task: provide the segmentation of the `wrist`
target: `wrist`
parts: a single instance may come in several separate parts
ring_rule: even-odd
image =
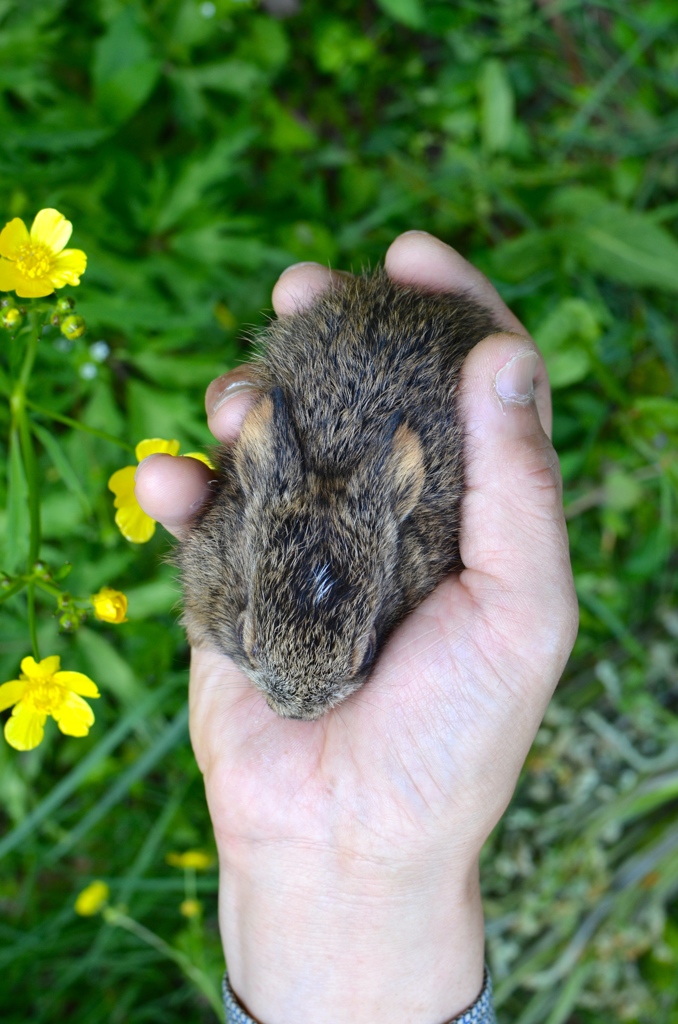
[[[334,1024],[398,1024],[402,1021],[439,1024],[461,1013],[474,1002],[482,989],[484,950],[483,922],[476,861],[463,866],[439,857],[396,863],[366,864],[347,855],[276,844],[276,848],[229,849],[221,852],[220,911],[222,935],[231,985],[248,1012],[262,1024],[332,1020]]]

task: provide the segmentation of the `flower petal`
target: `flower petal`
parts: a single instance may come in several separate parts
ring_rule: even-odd
[[[30,679],[41,679],[53,676],[60,668],[60,656],[50,656],[37,663],[31,655],[21,660],[21,671]]]
[[[127,466],[113,473],[108,482],[108,487],[116,496],[114,503],[114,507],[118,508],[125,504],[137,501],[134,495],[134,486],[136,466]]]
[[[34,220],[31,228],[30,235],[32,241],[42,243],[51,249],[54,254],[61,252],[67,244],[72,232],[72,225],[58,210],[48,208],[39,211]]]
[[[29,233],[23,221],[19,218],[15,218],[7,223],[0,234],[0,255],[10,259],[14,259],[18,249],[29,241]]]
[[[201,461],[211,469],[216,471],[216,467],[206,454],[199,452],[191,452],[185,453],[183,457],[188,458],[192,458]]]
[[[95,719],[91,708],[77,693],[69,692],[58,710],[53,715],[61,732],[67,735],[79,737],[86,736]]]
[[[135,500],[134,504],[126,504],[118,508],[115,518],[116,523],[126,539],[136,543],[145,543],[153,536],[156,526],[156,521],[146,514]]]
[[[87,257],[84,251],[76,249],[67,249],[56,256],[53,269],[50,274],[51,281],[55,288],[60,288],[66,285],[78,285],[80,281],[80,275],[84,273],[87,265]]]
[[[151,454],[164,453],[174,456],[178,454],[180,446],[179,442],[175,440],[168,441],[159,438],[141,440],[137,445],[135,450],[137,459],[140,462]]]
[[[14,264],[8,260],[0,259],[0,291],[12,291],[16,290],[18,280],[19,280]]]
[[[24,680],[13,680],[5,683],[0,686],[0,711],[3,711],[15,704],[21,699],[29,683]]]
[[[97,698],[101,695],[96,684],[85,674],[73,671],[60,671],[55,674],[54,681],[60,685],[64,686],[75,693],[92,698]]]
[[[17,750],[24,751],[35,749],[43,739],[46,714],[34,711],[20,702],[15,707],[12,715],[5,724],[4,734],[8,743]]]
[[[51,278],[31,279],[17,273],[15,289],[17,296],[22,297],[36,298],[51,295],[54,289]]]

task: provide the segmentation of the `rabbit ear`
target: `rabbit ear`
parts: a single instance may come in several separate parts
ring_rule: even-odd
[[[399,520],[405,519],[411,512],[419,499],[423,486],[425,477],[424,454],[418,435],[404,422],[401,414],[396,414],[392,420],[393,430],[390,449],[386,457],[383,469],[388,488],[392,491],[394,512]]]
[[[278,387],[260,401],[245,417],[239,439],[235,449],[235,465],[244,491],[248,495],[273,487],[282,491],[301,483],[302,471],[302,457],[300,448],[284,397],[282,389]]]

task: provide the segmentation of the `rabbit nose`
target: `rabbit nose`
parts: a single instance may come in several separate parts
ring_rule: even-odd
[[[317,701],[306,705],[295,700],[288,695],[273,691],[265,694],[266,702],[273,711],[280,716],[288,719],[297,720],[312,720],[318,718],[322,714],[323,708],[319,707]]]

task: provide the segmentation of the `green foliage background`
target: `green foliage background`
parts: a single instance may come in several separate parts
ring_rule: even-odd
[[[76,225],[72,243],[91,258],[76,300],[90,330],[70,346],[54,329],[43,337],[31,396],[38,404],[134,443],[142,437],[177,437],[186,451],[208,442],[201,399],[208,380],[243,357],[240,326],[261,324],[276,274],[296,259],[354,268],[377,263],[397,232],[420,226],[452,243],[486,272],[541,344],[549,366],[582,622],[576,649],[508,814],[488,845],[483,869],[489,945],[501,1020],[525,1024],[678,1023],[678,605],[676,601],[678,190],[678,30],[673,1],[390,0],[252,4],[233,0],[0,0],[0,222],[55,206]],[[94,877],[108,880],[113,898],[217,980],[222,968],[216,918],[216,875],[199,876],[205,920],[192,928],[178,912],[185,881],[164,859],[167,851],[211,844],[209,820],[186,732],[186,646],[176,622],[178,592],[162,556],[170,546],[161,531],[141,550],[126,543],[115,528],[107,477],[128,458],[111,444],[44,419],[52,439],[40,448],[46,562],[74,564],[68,588],[85,595],[108,583],[129,593],[130,621],[122,626],[86,625],[73,637],[59,635],[50,605],[41,606],[41,647],[95,677],[103,693],[89,738],[70,740],[51,730],[40,748],[22,756],[1,743],[0,1006],[3,1020],[73,1023],[214,1020],[210,1006],[175,964],[128,932],[73,914],[73,897]],[[26,555],[24,480],[9,466],[10,498],[0,482],[0,565],[11,571]],[[12,679],[29,645],[23,597],[1,606],[0,673]],[[2,335],[3,360],[16,359],[9,334]],[[0,409],[3,439],[9,420],[5,404]]]

